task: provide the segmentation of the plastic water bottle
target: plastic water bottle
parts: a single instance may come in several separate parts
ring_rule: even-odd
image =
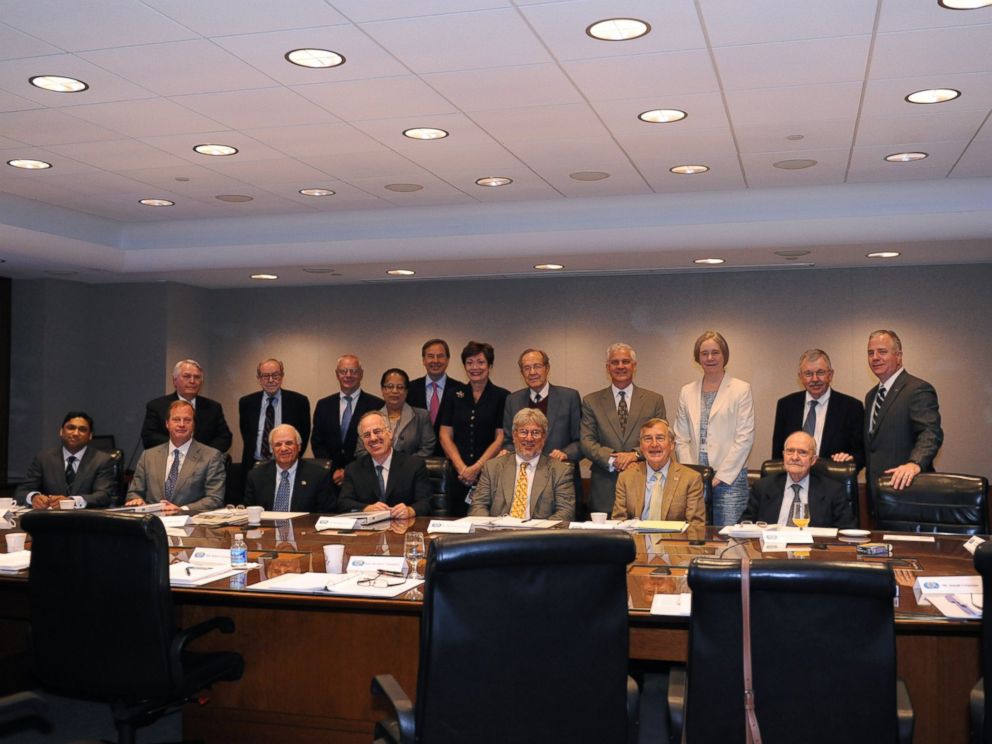
[[[243,533],[235,533],[230,551],[231,568],[242,568],[246,566],[248,562],[247,557],[247,546],[243,538]]]

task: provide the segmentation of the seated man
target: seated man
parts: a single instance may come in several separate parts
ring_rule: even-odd
[[[810,527],[823,527],[853,528],[857,526],[847,494],[842,484],[828,477],[809,472],[817,459],[817,444],[813,437],[802,431],[797,431],[786,439],[783,454],[785,473],[767,476],[758,481],[751,490],[749,502],[742,516],[742,520],[761,521],[771,524],[791,525],[792,504],[798,500],[809,504]]]
[[[542,454],[548,429],[548,419],[538,408],[523,408],[512,417],[512,434],[515,453],[501,456],[487,461],[483,467],[473,494],[468,516],[507,516],[538,519],[573,520],[575,516],[575,491],[571,465]]]
[[[389,424],[384,415],[377,410],[364,413],[358,424],[358,435],[370,456],[360,458],[346,466],[337,507],[340,512],[390,510],[393,519],[403,519],[430,514],[431,485],[425,463],[422,458],[393,450]]]
[[[616,497],[611,517],[620,520],[628,519],[682,521],[688,522],[690,536],[694,539],[702,536],[705,531],[705,511],[703,480],[697,471],[672,460],[675,443],[674,433],[665,419],[651,418],[640,427],[639,445],[646,462],[638,462],[620,473],[616,488]]]
[[[138,506],[155,503],[163,504],[163,513],[182,511],[197,512],[220,508],[224,503],[226,476],[224,455],[218,450],[193,440],[194,428],[194,409],[188,402],[180,400],[170,404],[166,425],[170,441],[144,451],[139,460],[127,494],[126,506]]]
[[[245,506],[260,506],[269,511],[282,511],[329,512],[333,510],[334,493],[330,470],[313,463],[301,461],[302,437],[293,425],[283,424],[272,429],[269,435],[269,446],[274,459],[253,468],[248,474],[245,492]]]
[[[14,495],[17,502],[38,509],[59,508],[59,499],[72,497],[76,508],[110,506],[117,493],[112,460],[108,454],[88,446],[93,436],[93,420],[86,412],[70,411],[65,415],[59,434],[63,446],[41,451],[29,467],[24,482],[17,486]]]

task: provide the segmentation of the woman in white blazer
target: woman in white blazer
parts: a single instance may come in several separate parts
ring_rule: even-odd
[[[747,462],[754,440],[754,415],[750,383],[726,375],[725,367],[729,359],[729,348],[721,333],[706,330],[695,342],[694,359],[703,369],[703,379],[686,384],[680,392],[675,423],[676,448],[678,460],[685,464],[703,464],[714,468],[713,491],[713,524],[718,525],[734,524],[738,521],[748,501]]]

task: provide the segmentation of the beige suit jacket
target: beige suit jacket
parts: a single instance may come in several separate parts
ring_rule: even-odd
[[[572,465],[554,460],[542,454],[537,462],[530,495],[530,517],[536,519],[551,519],[571,521],[575,518],[575,497]],[[468,516],[503,516],[509,514],[512,507],[518,471],[515,456],[508,454],[491,459],[484,465],[473,493],[472,502],[468,512]]]
[[[699,472],[670,460],[668,475],[665,481],[661,513],[661,520],[685,521],[689,523],[691,530],[696,531],[705,528],[705,505],[703,495],[703,483]],[[644,498],[647,480],[647,466],[645,462],[639,462],[620,474],[617,482],[616,497],[612,514],[612,519],[640,519],[644,506]]]

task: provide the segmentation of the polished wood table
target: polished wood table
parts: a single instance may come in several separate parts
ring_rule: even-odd
[[[404,533],[410,530],[426,531],[427,520],[387,523],[376,531],[318,533],[314,529],[315,516],[309,515],[284,523],[263,522],[262,527],[191,527],[169,530],[174,559],[183,559],[196,547],[227,547],[234,532],[245,531],[251,560],[261,563],[259,569],[201,587],[174,589],[179,625],[186,626],[221,614],[234,618],[237,631],[232,635],[211,634],[196,642],[199,649],[233,649],[245,655],[246,674],[238,684],[218,684],[210,693],[209,705],[184,708],[184,735],[214,741],[369,742],[373,722],[385,713],[374,706],[368,687],[374,674],[392,672],[411,695],[415,692],[419,641],[420,594],[417,590],[390,600],[264,593],[250,590],[250,584],[285,572],[323,571],[323,546],[334,542],[345,545],[345,561],[352,555],[402,555]],[[881,559],[860,558],[853,543],[824,539],[806,554],[787,554],[795,560],[893,560],[902,571],[896,612],[898,672],[906,680],[916,713],[915,742],[968,742],[967,700],[970,689],[979,676],[980,622],[944,620],[931,606],[917,606],[909,583],[917,575],[973,574],[972,556],[963,549],[964,538],[940,535],[934,543],[894,542],[893,556]],[[684,663],[687,653],[688,619],[651,616],[649,610],[654,593],[683,590],[688,562],[697,555],[736,557],[745,549],[754,558],[762,557],[756,540],[734,547],[711,531],[703,544],[692,544],[684,535],[635,535],[638,555],[627,571],[630,600],[630,659]],[[0,670],[9,680],[19,657],[9,652],[23,647],[28,619],[24,576],[0,578],[0,657],[6,657]],[[653,574],[661,566],[669,575]]]

